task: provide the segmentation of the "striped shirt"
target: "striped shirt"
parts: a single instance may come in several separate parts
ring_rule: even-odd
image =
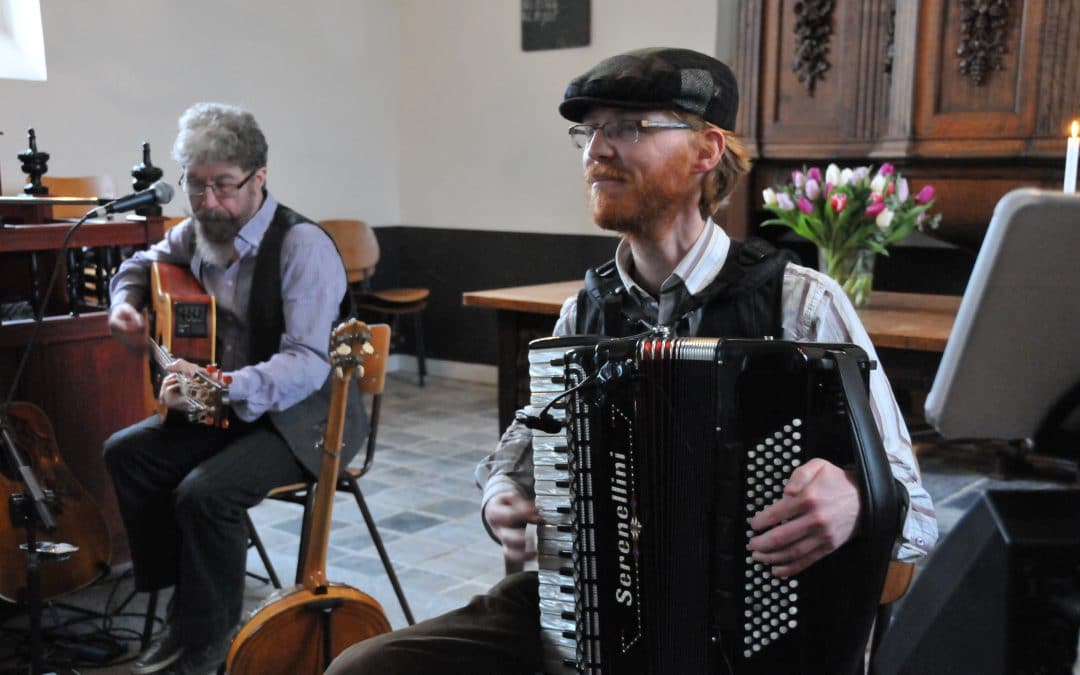
[[[805,267],[789,264],[784,271],[782,295],[782,339],[804,342],[852,343],[864,349],[870,359],[877,361],[876,352],[853,306],[837,283],[825,275]],[[932,500],[923,486],[907,428],[885,373],[880,365],[870,374],[870,403],[894,476],[908,491],[910,506],[893,555],[894,559],[910,562],[927,554],[939,535]],[[682,287],[693,296],[700,293],[717,277],[728,255],[731,238],[710,220],[693,246],[661,286],[659,299],[653,298],[634,281],[631,275],[633,264],[629,245],[622,240],[616,251],[616,268],[631,297],[639,302],[647,318],[654,321],[660,316],[671,316],[673,308],[683,294]],[[507,430],[496,449],[477,467],[476,478],[484,492],[483,504],[495,495],[508,490],[516,490],[531,497],[533,493],[532,478],[531,431],[515,421]],[[576,323],[577,295],[565,300],[554,330],[555,335],[572,335]]]

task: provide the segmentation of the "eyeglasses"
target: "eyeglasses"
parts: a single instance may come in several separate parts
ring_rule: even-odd
[[[642,130],[659,129],[693,129],[693,125],[687,122],[673,121],[637,120],[627,119],[611,121],[600,125],[584,124],[576,124],[569,127],[568,132],[574,146],[579,149],[584,149],[593,139],[598,130],[602,130],[605,138],[609,141],[629,144],[638,143]]]
[[[186,168],[180,179],[180,185],[182,190],[191,197],[200,197],[205,195],[208,190],[212,191],[217,199],[225,199],[234,197],[243,186],[248,183],[259,169],[254,169],[242,180],[236,183],[215,181],[208,183],[187,177]]]

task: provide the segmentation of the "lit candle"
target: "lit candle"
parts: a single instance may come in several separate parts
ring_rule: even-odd
[[[1064,181],[1064,192],[1073,194],[1076,190],[1078,154],[1080,156],[1080,121],[1074,120],[1071,126],[1071,135],[1067,141],[1067,148]]]

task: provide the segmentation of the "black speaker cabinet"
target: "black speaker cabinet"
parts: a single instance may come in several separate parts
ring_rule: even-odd
[[[874,655],[874,675],[992,674],[1069,674],[1076,656],[1077,632],[1080,625],[1080,490],[990,490],[980,497],[933,554],[897,610]]]

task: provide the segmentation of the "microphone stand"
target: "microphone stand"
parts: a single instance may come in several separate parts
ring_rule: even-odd
[[[9,498],[12,508],[12,518],[14,526],[22,525],[26,530],[27,564],[27,585],[29,620],[29,645],[31,660],[31,675],[40,675],[44,672],[41,651],[41,607],[39,556],[38,543],[36,538],[38,520],[47,533],[56,530],[56,522],[49,510],[48,502],[52,500],[52,495],[42,488],[31,467],[24,462],[11,435],[8,411],[14,399],[31,352],[44,318],[44,314],[59,274],[60,264],[64,258],[71,238],[75,232],[97,209],[92,209],[75,223],[68,231],[57,254],[50,279],[35,317],[34,325],[15,372],[6,398],[0,410],[0,445],[4,446],[9,464],[25,488],[24,493],[13,493]]]

